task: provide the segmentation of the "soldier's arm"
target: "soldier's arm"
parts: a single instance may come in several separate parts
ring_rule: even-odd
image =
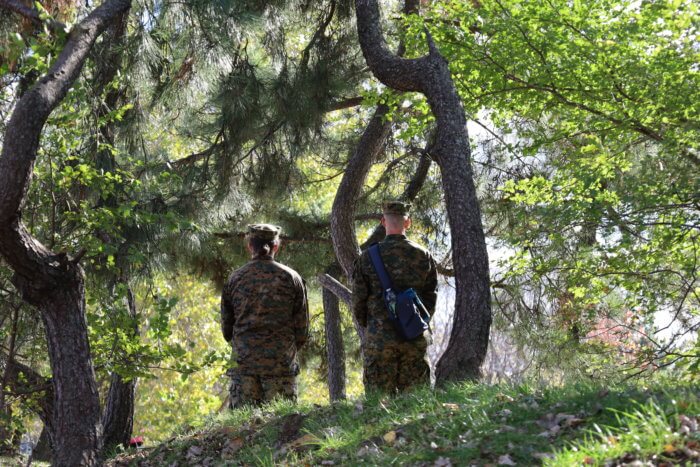
[[[431,254],[428,254],[429,261],[429,265],[424,286],[419,293],[421,299],[426,308],[431,315],[434,313],[437,297],[438,281],[436,264]]]
[[[309,324],[309,316],[306,284],[301,278],[298,285],[297,298],[294,310],[294,330],[296,345],[297,348],[301,348],[306,342],[308,338]]]
[[[367,327],[367,302],[369,295],[369,285],[367,279],[363,273],[362,268],[361,257],[356,260],[353,268],[352,287],[352,311],[358,323],[363,327]]]
[[[227,342],[231,342],[233,335],[234,313],[234,309],[230,299],[229,284],[226,284],[222,293],[221,306],[221,326],[223,337]]]

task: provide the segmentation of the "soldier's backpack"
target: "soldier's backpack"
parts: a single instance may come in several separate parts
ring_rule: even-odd
[[[430,315],[413,288],[400,291],[395,289],[381,257],[378,244],[373,244],[369,249],[370,258],[382,285],[384,301],[387,309],[389,318],[401,339],[408,341],[420,337],[429,327]]]

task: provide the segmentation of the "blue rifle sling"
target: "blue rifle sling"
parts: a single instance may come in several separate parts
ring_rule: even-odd
[[[388,274],[386,270],[382,259],[380,253],[379,249],[379,245],[375,243],[369,247],[369,252],[372,263],[381,283],[383,290],[385,291],[389,289],[393,290],[394,288],[391,279]]]
[[[402,335],[397,315],[396,304],[396,293],[391,279],[387,272],[380,254],[379,245],[375,243],[369,247],[369,252],[371,261],[380,281],[383,290],[382,295],[387,311],[389,320],[396,329],[399,334]]]
[[[429,327],[430,316],[417,295],[412,288],[402,291],[395,290],[391,279],[387,272],[380,254],[379,245],[375,244],[369,247],[370,258],[381,283],[383,289],[382,293],[387,310],[389,319],[401,339],[406,340],[412,340],[422,335]]]

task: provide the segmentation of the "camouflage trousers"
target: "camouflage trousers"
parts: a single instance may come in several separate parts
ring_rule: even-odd
[[[248,405],[258,406],[277,397],[295,401],[297,397],[296,377],[294,375],[282,376],[274,376],[242,374],[236,369],[230,369],[227,373],[231,379],[229,389],[230,397],[229,408],[233,409]]]
[[[392,393],[405,390],[413,386],[430,383],[430,371],[426,356],[427,342],[422,338],[407,342],[402,342],[394,338],[383,338],[376,336],[371,336],[367,341],[363,353],[364,365],[363,380],[366,391],[379,390]]]

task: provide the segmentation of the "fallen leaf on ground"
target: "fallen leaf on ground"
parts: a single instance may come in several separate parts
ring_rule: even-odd
[[[460,409],[460,407],[458,404],[452,403],[443,403],[442,405],[443,407],[453,411],[456,411]]]
[[[357,455],[359,457],[363,457],[369,454],[377,454],[380,452],[377,446],[373,445],[369,445],[371,446],[363,446],[358,450]]]
[[[496,395],[496,399],[500,401],[503,401],[512,402],[515,400],[510,396],[506,394],[500,393]]]
[[[231,439],[227,442],[222,450],[221,454],[222,458],[226,459],[230,458],[243,447],[245,443],[243,439],[239,437]]]
[[[202,454],[203,449],[200,446],[194,445],[188,449],[186,456],[187,459],[192,459],[197,457]]]
[[[383,437],[383,440],[388,444],[393,444],[396,440],[397,436],[396,431],[391,431],[387,432]]]
[[[296,449],[307,446],[313,444],[317,444],[318,440],[313,434],[307,434],[303,436],[292,441],[286,445],[287,448],[292,449]]]
[[[517,465],[513,459],[507,454],[503,455],[501,455],[498,459],[498,465],[507,465],[512,466]]]

